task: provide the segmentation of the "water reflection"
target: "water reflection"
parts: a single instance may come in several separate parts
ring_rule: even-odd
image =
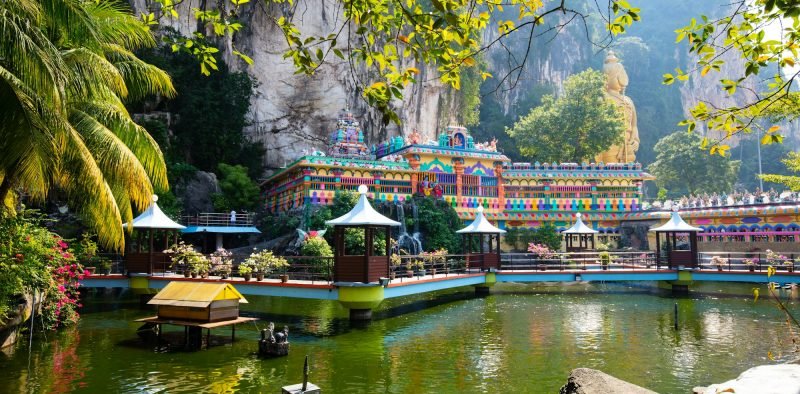
[[[153,313],[139,308],[137,300],[122,293],[109,293],[88,302],[80,327],[35,340],[28,373],[27,347],[22,343],[12,355],[0,356],[0,393],[87,391],[142,392],[277,392],[282,385],[299,382],[304,355],[311,355],[312,381],[329,392],[452,393],[503,392],[556,392],[573,367],[597,368],[660,392],[684,392],[692,386],[730,379],[753,364],[765,363],[768,350],[787,358],[791,347],[781,313],[767,301],[753,302],[749,295],[752,285],[724,287],[727,298],[711,287],[689,298],[662,297],[648,289],[592,284],[568,287],[517,285],[497,285],[495,295],[479,299],[464,291],[424,295],[408,300],[391,300],[375,315],[380,318],[364,329],[349,325],[346,311],[335,302],[249,297],[248,312],[280,325],[290,325],[292,350],[287,358],[262,360],[256,356],[257,326],[244,326],[237,330],[237,342],[198,352],[153,353],[152,346],[120,346],[135,339],[133,319]],[[679,310],[679,328],[675,330],[673,312],[676,302]]]

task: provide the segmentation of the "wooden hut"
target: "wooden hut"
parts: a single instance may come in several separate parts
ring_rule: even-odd
[[[680,266],[691,268],[696,267],[699,263],[697,240],[697,233],[703,231],[703,229],[689,225],[681,218],[675,206],[668,222],[660,226],[650,229],[650,231],[656,233],[656,263],[658,267],[666,260],[668,267],[674,269]],[[662,233],[664,236],[664,241],[662,244]],[[680,242],[683,238],[687,242]]]
[[[204,283],[173,281],[156,294],[147,304],[158,306],[158,320],[180,320],[206,322],[214,322],[239,319],[239,304],[248,302],[230,283]]]
[[[390,219],[377,212],[369,203],[366,195],[369,188],[365,185],[361,185],[357,188],[360,195],[358,202],[351,211],[340,217],[328,221],[325,223],[334,227],[334,282],[354,282],[371,283],[378,282],[380,278],[389,276],[390,239],[389,228],[399,226],[399,222]],[[354,228],[365,232],[365,255],[351,255],[349,251],[345,250],[345,232],[346,228]],[[386,249],[381,256],[375,249],[375,236],[382,231],[386,240]]]

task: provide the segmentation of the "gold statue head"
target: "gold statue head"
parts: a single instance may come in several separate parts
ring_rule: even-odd
[[[609,51],[604,62],[603,71],[606,76],[607,82],[607,89],[610,91],[616,92],[624,94],[624,91],[629,82],[627,74],[622,64],[621,64],[613,51]]]

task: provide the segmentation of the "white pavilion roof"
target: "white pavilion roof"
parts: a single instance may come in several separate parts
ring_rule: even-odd
[[[594,234],[599,232],[591,228],[584,224],[581,218],[581,214],[580,212],[576,214],[577,219],[573,226],[566,230],[562,231],[562,234]]]
[[[658,227],[652,228],[648,231],[657,232],[700,232],[704,231],[702,228],[694,227],[686,223],[680,216],[677,211],[673,211],[670,220],[666,223]]]
[[[326,221],[326,224],[336,226],[358,226],[362,225],[383,226],[400,226],[399,222],[390,219],[374,210],[367,200],[366,194],[368,189],[366,185],[361,185],[358,189],[360,196],[358,201],[351,211],[337,218]]]
[[[164,214],[162,210],[158,206],[156,202],[158,198],[155,194],[152,198],[152,203],[146,210],[133,220],[132,225],[133,229],[176,229],[181,230],[186,228],[186,227],[175,222]],[[123,228],[127,228],[127,223],[122,223]]]
[[[456,233],[465,234],[503,234],[507,231],[498,228],[490,223],[483,213],[483,206],[478,206],[476,216],[472,223],[471,223],[464,228],[456,231]]]

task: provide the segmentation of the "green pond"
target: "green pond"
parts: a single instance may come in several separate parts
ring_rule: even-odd
[[[687,393],[694,386],[724,381],[755,365],[788,360],[794,355],[784,315],[765,296],[754,302],[751,293],[753,284],[704,284],[688,297],[675,298],[644,286],[629,284],[538,285],[500,284],[493,288],[491,296],[475,297],[470,288],[387,301],[367,326],[351,326],[346,311],[335,302],[251,297],[243,314],[260,317],[259,329],[269,321],[290,327],[291,352],[287,358],[261,359],[256,355],[259,333],[255,324],[238,326],[236,341],[196,352],[155,352],[155,346],[138,340],[134,319],[153,315],[153,311],[139,306],[138,297],[119,289],[88,293],[79,326],[35,337],[30,350],[27,338],[5,354],[0,354],[0,393],[79,392],[149,393],[164,392],[227,392],[280,393],[280,386],[301,382],[304,355],[310,355],[311,381],[328,393],[556,393],[573,367],[597,368],[620,378],[663,393]],[[797,301],[789,301],[788,291],[781,291],[793,312],[799,309]],[[229,338],[229,329],[218,329],[217,339]],[[673,310],[678,303],[678,329],[674,329]],[[169,328],[176,335],[184,331],[180,328]],[[768,352],[777,359],[770,362]]]

